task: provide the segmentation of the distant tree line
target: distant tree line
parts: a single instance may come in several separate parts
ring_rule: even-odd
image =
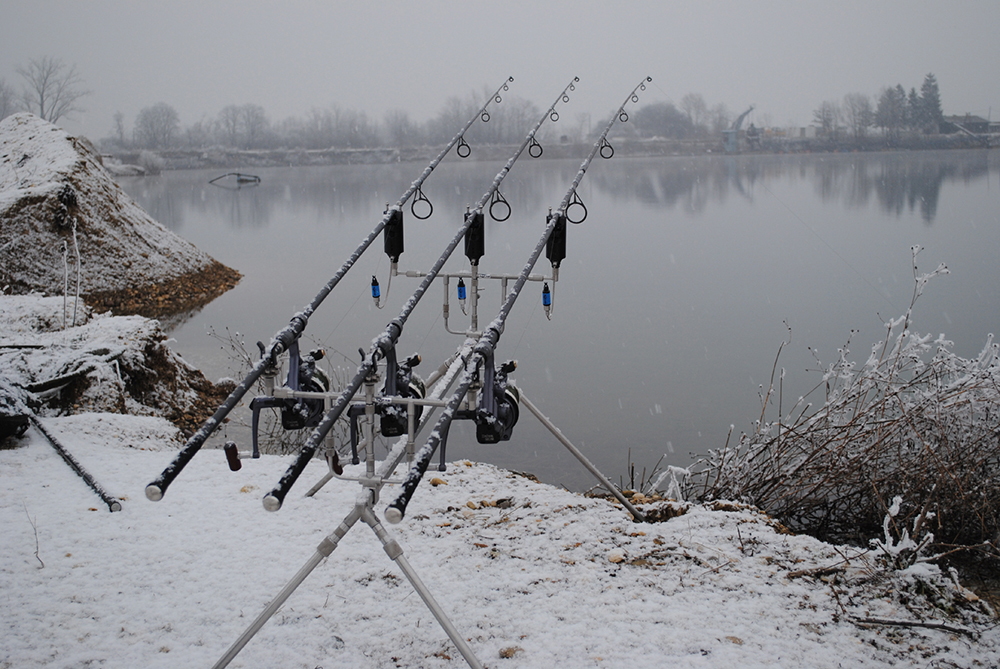
[[[719,137],[724,130],[731,126],[733,115],[723,102],[710,107],[700,93],[687,93],[681,100],[679,106],[670,101],[660,101],[647,104],[637,108],[630,116],[629,122],[634,124],[634,131],[639,137],[673,139],[714,139]],[[598,124],[601,128],[607,124],[606,119]]]
[[[836,139],[842,127],[855,139],[860,140],[866,136],[870,128],[879,128],[884,137],[891,142],[898,141],[903,132],[934,134],[939,132],[943,117],[941,98],[938,84],[934,73],[925,75],[919,94],[914,87],[907,93],[900,83],[893,87],[884,87],[876,98],[860,93],[850,93],[844,96],[842,105],[832,101],[823,101],[814,111],[814,121],[822,134]]]
[[[175,108],[163,101],[140,109],[130,129],[122,112],[115,113],[110,136],[101,141],[107,148],[163,150],[184,148],[197,149],[217,146],[243,150],[404,147],[444,144],[483,103],[491,91],[484,89],[461,98],[449,98],[434,118],[421,123],[413,121],[404,109],[390,110],[378,121],[365,113],[337,106],[311,109],[307,114],[273,122],[260,104],[225,105],[214,117],[205,116],[185,128]],[[876,98],[862,93],[847,93],[841,102],[825,100],[814,110],[813,119],[821,134],[835,140],[851,138],[860,141],[875,127],[891,143],[898,141],[904,132],[931,134],[938,132],[943,118],[940,90],[934,74],[928,73],[918,91],[912,87],[908,94],[901,84],[883,88]],[[46,55],[16,68],[23,83],[19,91],[0,79],[0,118],[25,109],[53,123],[82,110],[79,102],[88,95],[74,66]],[[733,116],[723,102],[710,107],[699,93],[688,93],[679,102],[661,101],[643,105],[632,112],[628,130],[640,137],[674,139],[716,139],[732,122]],[[521,141],[541,112],[534,103],[513,95],[489,107],[490,122],[474,124],[468,139],[484,143],[507,144]],[[582,141],[606,125],[607,119],[591,127],[587,115],[579,115],[576,124],[558,131],[564,141]]]
[[[224,106],[214,117],[205,117],[186,127],[182,126],[178,113],[170,104],[160,102],[139,110],[130,133],[122,112],[116,113],[111,135],[102,142],[112,148],[160,150],[217,146],[240,150],[283,149],[299,148],[304,149],[404,147],[444,143],[451,139],[467,120],[481,108],[489,91],[471,94],[464,99],[454,97],[447,100],[437,116],[423,123],[414,122],[405,110],[390,110],[380,121],[370,118],[366,113],[340,107],[314,108],[304,115],[272,122],[262,105],[251,103]],[[512,143],[522,140],[541,113],[532,102],[513,96],[505,96],[501,103],[489,106],[489,122],[474,125],[469,138],[482,143]]]

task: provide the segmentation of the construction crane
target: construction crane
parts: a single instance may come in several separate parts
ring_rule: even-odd
[[[726,153],[736,153],[738,150],[738,133],[744,120],[754,108],[752,105],[737,118],[729,129],[723,130],[723,138],[724,148]]]

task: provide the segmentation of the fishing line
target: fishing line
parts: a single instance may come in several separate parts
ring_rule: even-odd
[[[442,315],[438,312],[434,320],[429,327],[425,333],[417,349],[422,351],[430,334],[440,320]]]
[[[862,281],[885,301],[893,309],[897,308],[886,295],[885,295],[845,258],[811,227],[789,206],[785,202],[769,189],[765,183],[761,182],[761,187],[789,212],[792,216],[797,221],[811,233],[830,251],[857,275]]]
[[[367,288],[363,288],[358,296],[351,305],[337,322],[329,333],[323,340],[325,342],[329,341],[340,326],[357,305],[357,304],[362,298],[367,296],[368,292]],[[379,265],[381,262],[380,258]]]
[[[534,316],[538,309],[540,302],[535,300],[534,305],[529,314],[529,316],[523,328],[519,338],[513,349],[512,356],[516,358],[519,347],[532,321]]]

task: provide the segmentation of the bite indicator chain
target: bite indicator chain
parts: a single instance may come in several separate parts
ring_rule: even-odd
[[[373,339],[369,352],[363,359],[357,373],[315,428],[295,459],[273,490],[264,497],[263,504],[268,511],[276,511],[280,509],[287,494],[316,452],[320,444],[346,409],[367,378],[374,374],[379,360],[385,358],[395,346],[407,319],[435,279],[458,244],[466,235],[476,215],[482,216],[482,210],[547,118],[558,119],[555,109],[560,100],[568,100],[567,91],[575,90],[574,83],[580,80],[576,76],[537,122],[519,147],[496,176],[490,187],[477,204],[466,216],[461,228],[429,271],[425,275],[419,287],[405,303],[401,312],[387,327],[385,332]]]
[[[287,326],[275,334],[266,352],[241,383],[239,383],[215,412],[188,440],[172,461],[154,481],[147,485],[144,493],[150,501],[160,501],[168,487],[214,432],[265,372],[273,372],[277,366],[278,357],[283,353],[301,336],[311,316],[384,228],[394,214],[387,213],[315,297],[307,307],[294,315]],[[501,101],[500,90],[507,91],[514,77],[508,77],[493,96],[487,99],[482,108],[473,115],[461,129],[402,195],[394,208],[399,210],[400,234],[402,229],[401,210],[408,199],[421,189],[424,182],[456,144],[462,143],[468,148],[463,136],[475,121],[481,119],[489,104]],[[401,235],[398,252],[402,252]]]

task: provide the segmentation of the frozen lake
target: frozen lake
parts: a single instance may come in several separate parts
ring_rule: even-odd
[[[925,247],[917,262],[922,273],[946,262],[952,274],[933,280],[916,305],[914,331],[947,334],[959,355],[976,356],[989,334],[1000,330],[1000,175],[1000,150],[955,152],[595,159],[578,190],[590,213],[583,225],[571,226],[550,322],[542,311],[539,284],[529,282],[511,314],[497,350],[498,360],[518,359],[515,382],[540,409],[615,482],[625,474],[630,455],[638,470],[663,462],[687,467],[694,455],[722,446],[732,424],[738,434],[760,415],[759,384],[767,384],[779,345],[787,340],[779,365],[787,370],[784,394],[793,401],[820,381],[811,347],[825,367],[852,335],[852,356],[863,363],[871,345],[883,336],[882,322],[905,312],[913,290],[910,246]],[[261,186],[234,191],[207,184],[225,170],[168,172],[156,177],[118,180],[154,218],[245,276],[241,284],[172,330],[175,349],[212,379],[236,375],[222,346],[209,332],[239,332],[252,350],[257,339],[266,342],[313,297],[424,168],[423,163],[368,166],[241,169],[262,176]],[[311,318],[302,347],[325,346],[332,361],[354,372],[362,349],[394,318],[419,281],[396,276],[388,287],[388,264],[379,239]],[[500,188],[514,211],[506,223],[487,221],[482,273],[518,273],[543,232],[546,211],[560,203],[579,167],[579,160],[533,160],[524,154]],[[479,200],[504,162],[459,162],[456,158],[439,166],[423,186],[435,212],[426,222],[405,213],[406,247],[399,270],[428,270],[460,225],[465,207]],[[590,474],[524,409],[511,441],[493,447],[476,444],[473,425],[455,423],[448,444],[448,459],[469,458],[535,474],[545,481],[581,490],[591,486]],[[443,329],[440,280],[417,306],[400,339],[399,354],[421,353],[425,378],[462,340]],[[479,325],[492,321],[502,301],[498,282],[483,284]],[[372,274],[380,279],[385,309],[375,309],[369,293]],[[469,269],[460,244],[444,270]],[[450,325],[464,324],[453,298]],[[551,272],[543,254],[535,272]]]

